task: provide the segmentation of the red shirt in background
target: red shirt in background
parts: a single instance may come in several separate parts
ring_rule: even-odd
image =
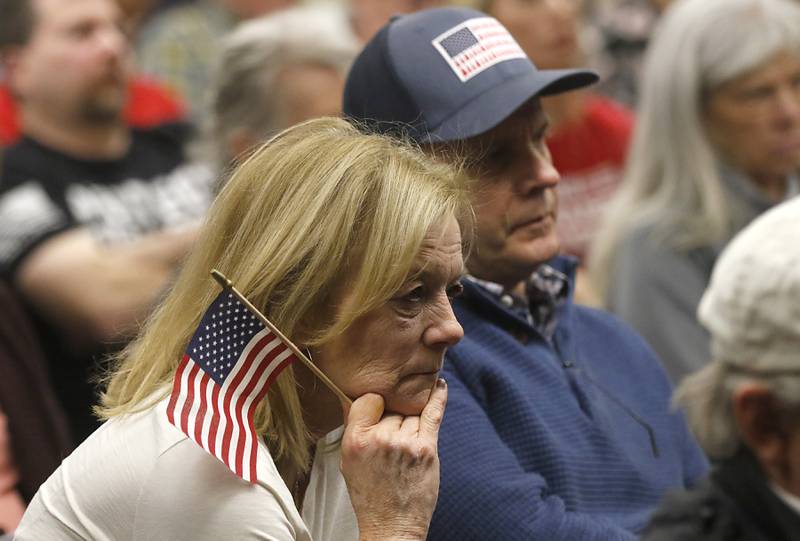
[[[180,120],[185,118],[185,108],[181,101],[164,87],[148,79],[141,77],[134,77],[131,82],[129,88],[129,97],[124,112],[124,116],[130,126],[141,128],[151,127],[162,123]],[[20,135],[20,129],[17,112],[17,107],[6,83],[0,83],[0,146],[7,146],[14,143]]]
[[[558,186],[559,200],[557,227],[563,251],[582,259],[587,255],[593,236],[600,225],[605,208],[620,182],[634,122],[633,113],[622,105],[602,96],[592,96],[587,99],[585,114],[581,119],[559,127],[547,140],[554,165],[561,175],[561,181]]]

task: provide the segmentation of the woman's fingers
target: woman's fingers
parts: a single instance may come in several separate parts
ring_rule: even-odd
[[[412,436],[417,436],[419,431],[419,417],[415,416],[408,416],[402,419],[402,423],[400,427],[400,432],[405,435]]]
[[[437,437],[447,399],[447,390],[445,381],[439,378],[434,385],[427,404],[420,416],[409,416],[404,418],[402,423],[401,430],[404,434],[410,434],[417,435],[421,437]]]
[[[419,433],[421,437],[432,437],[434,442],[438,442],[438,432],[442,421],[447,400],[447,386],[444,379],[439,378],[434,386],[428,401],[419,418]]]
[[[345,426],[349,428],[351,432],[360,433],[370,430],[376,430],[386,434],[398,431],[404,434],[432,438],[435,443],[438,439],[438,431],[442,420],[447,399],[447,387],[445,381],[439,378],[433,388],[427,404],[419,416],[403,416],[391,413],[385,413],[385,406],[383,398],[379,394],[369,393],[360,397],[350,405],[342,404],[345,418]]]
[[[394,413],[386,413],[384,401],[378,395],[365,395],[354,401],[349,413],[342,442],[341,469],[363,538],[387,539],[396,535],[411,539],[425,539],[430,519],[437,500],[439,485],[439,464],[437,450],[438,432],[447,398],[447,387],[440,381],[435,386],[421,415],[404,416]]]
[[[378,423],[383,415],[384,411],[384,400],[380,395],[373,393],[368,393],[355,400],[349,407],[349,412],[347,405],[343,405],[345,420],[345,426],[350,428],[351,430],[360,431],[366,430]]]

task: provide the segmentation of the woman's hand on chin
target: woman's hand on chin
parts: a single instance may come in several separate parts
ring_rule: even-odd
[[[345,431],[342,441],[341,468],[358,522],[361,541],[382,540],[425,540],[438,495],[439,483],[438,433],[447,400],[447,388],[444,380],[439,379],[425,407],[419,416],[406,416],[384,412],[384,399],[378,394],[366,394],[355,400],[349,410],[345,407]]]

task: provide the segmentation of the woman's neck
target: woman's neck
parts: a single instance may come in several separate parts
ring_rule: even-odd
[[[301,513],[305,494],[310,481],[311,468],[313,467],[313,459],[316,446],[312,445],[310,452],[312,462],[307,471],[301,471],[295,466],[287,461],[278,461],[276,464],[279,474],[292,495],[295,506]]]
[[[295,366],[295,376],[297,380],[300,398],[303,408],[304,421],[314,440],[321,438],[334,429],[342,425],[343,421],[342,405],[336,395],[332,392],[308,369],[299,362]]]
[[[298,363],[293,366],[295,376],[305,424],[314,442],[320,439],[343,423],[342,407],[337,397],[308,369],[302,363]],[[306,471],[301,471],[291,460],[282,460],[276,464],[279,474],[292,494],[298,510],[302,510],[303,499],[310,479],[311,463]],[[312,443],[309,448],[309,455],[313,464],[316,444]]]
[[[755,184],[766,196],[771,202],[779,202],[786,198],[789,178],[788,176],[774,175],[752,175],[751,178]]]

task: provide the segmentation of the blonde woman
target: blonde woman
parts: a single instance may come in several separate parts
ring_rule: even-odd
[[[463,335],[451,309],[450,298],[461,290],[462,234],[471,230],[471,210],[456,173],[385,137],[362,135],[343,121],[323,118],[287,130],[262,147],[235,172],[212,207],[199,241],[168,296],[135,340],[120,356],[99,410],[107,422],[69,457],[37,493],[16,535],[18,539],[336,539],[424,539],[438,494],[437,432],[446,399],[446,386],[437,378],[445,350]],[[166,420],[165,404],[179,360],[205,309],[220,289],[207,272],[217,266],[284,334],[311,353],[318,367],[353,400],[343,434],[338,429],[345,419],[339,400],[299,363],[281,373],[256,411],[255,426],[260,437],[258,484],[244,482]]]

